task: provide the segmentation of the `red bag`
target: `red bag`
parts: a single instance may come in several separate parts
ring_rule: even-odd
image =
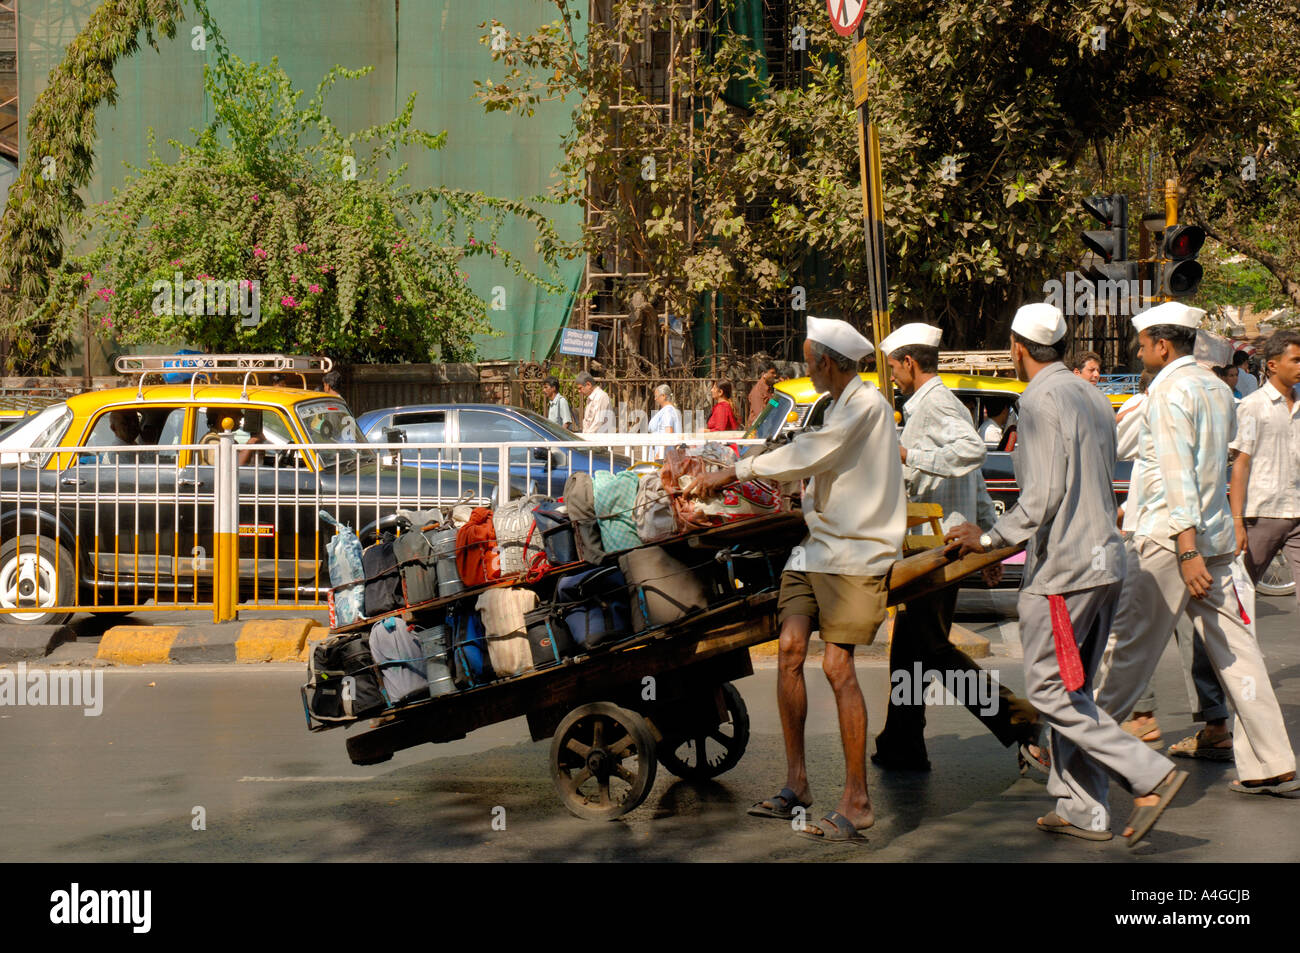
[[[468,522],[457,531],[456,544],[456,566],[461,582],[468,587],[480,585],[500,578],[500,562],[491,510],[485,506],[474,509]]]

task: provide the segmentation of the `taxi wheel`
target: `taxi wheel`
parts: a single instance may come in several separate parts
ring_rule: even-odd
[[[75,605],[76,599],[74,563],[71,554],[62,546],[45,536],[24,535],[5,541],[0,548],[0,610],[22,610],[0,612],[0,623],[36,625],[64,623],[73,613],[44,611],[50,607]]]

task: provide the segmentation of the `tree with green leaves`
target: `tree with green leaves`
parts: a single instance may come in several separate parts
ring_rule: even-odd
[[[47,355],[78,333],[88,307],[96,324],[125,344],[190,345],[206,349],[327,353],[351,362],[456,361],[473,359],[473,334],[491,333],[486,303],[471,290],[461,266],[467,256],[495,256],[516,273],[552,291],[560,290],[553,277],[538,276],[498,245],[495,238],[508,221],[533,226],[544,261],[553,264],[561,244],[545,212],[546,204],[444,187],[413,189],[402,182],[408,164],[392,165],[400,150],[437,151],[446,137],[412,128],[415,93],[395,119],[344,135],[329,118],[325,103],[332,86],[370,72],[334,67],[306,102],[277,63],[246,63],[229,51],[220,31],[199,2],[215,57],[203,74],[214,117],[190,145],[172,141],[178,158],[165,162],[152,147],[145,167],[135,169],[111,199],[76,219],[73,244],[90,249],[52,267],[47,295],[18,326],[41,335]]]

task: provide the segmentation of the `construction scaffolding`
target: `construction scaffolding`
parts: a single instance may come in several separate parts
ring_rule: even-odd
[[[703,374],[747,378],[756,354],[784,361],[799,361],[802,314],[792,310],[788,293],[775,297],[755,328],[735,321],[727,303],[711,292],[700,295],[696,315],[670,313],[665,301],[650,300],[644,287],[651,276],[644,248],[622,240],[606,222],[618,214],[643,223],[653,216],[650,190],[629,187],[626,177],[612,181],[592,174],[587,179],[586,226],[591,243],[571,326],[601,332],[596,361],[609,380],[688,378]],[[655,7],[655,24],[648,10],[641,13],[640,40],[621,45],[624,84],[607,107],[613,153],[627,157],[624,167],[639,166],[648,158],[670,174],[678,163],[692,161],[696,139],[709,129],[711,110],[694,97],[694,56],[708,38],[703,33],[681,30],[681,25],[713,9],[710,0],[688,0]],[[771,86],[784,89],[797,83],[808,53],[791,43],[789,0],[753,0],[749,21],[759,26],[750,36],[763,59]],[[698,195],[693,180],[678,208],[687,245],[698,238]],[[589,0],[589,23],[615,28],[614,0]],[[686,143],[683,155],[661,145],[668,137],[645,139],[647,113],[653,116],[648,125],[677,129],[674,141]],[[760,195],[745,211],[751,221],[771,214],[770,204]],[[629,128],[638,130],[636,141],[627,141]],[[604,232],[612,235],[608,242],[599,241]]]

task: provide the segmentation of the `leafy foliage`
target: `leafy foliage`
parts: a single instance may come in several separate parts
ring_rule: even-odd
[[[68,48],[61,64],[51,72],[49,84],[28,112],[24,143],[25,155],[0,225],[0,330],[13,341],[13,358],[19,372],[49,373],[66,353],[68,338],[46,318],[33,319],[49,293],[51,275],[64,261],[63,227],[76,219],[85,206],[78,192],[91,181],[96,133],[95,109],[102,103],[116,104],[117,88],[113,73],[115,62],[138,51],[141,32],[149,45],[157,49],[156,34],[172,38],[182,14],[179,0],[119,0],[101,4]]]

